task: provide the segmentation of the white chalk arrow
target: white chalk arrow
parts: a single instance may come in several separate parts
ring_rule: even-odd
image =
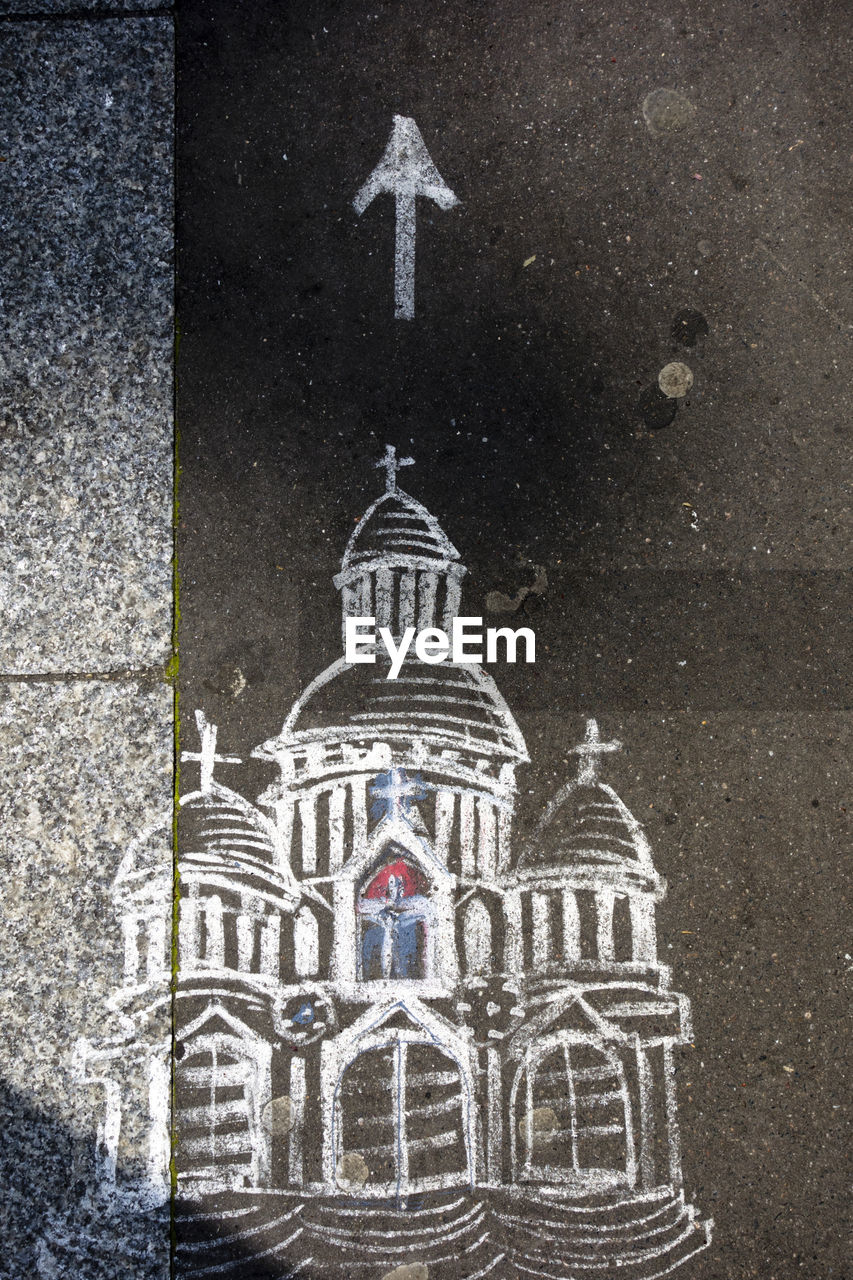
[[[414,118],[394,115],[392,134],[381,159],[352,202],[356,212],[360,216],[377,195],[386,192],[395,195],[396,211],[395,265],[395,318],[410,319],[414,318],[414,291],[416,216],[416,197],[423,196],[435,201],[442,209],[448,209],[459,203],[454,193],[444,182],[431,159]]]

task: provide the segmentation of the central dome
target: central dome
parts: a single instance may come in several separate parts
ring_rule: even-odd
[[[278,739],[264,747],[287,748],[315,741],[397,740],[415,735],[451,747],[477,750],[515,760],[527,760],[527,751],[519,727],[491,676],[476,666],[446,663],[431,665],[406,660],[396,680],[386,680],[387,663],[348,665],[342,658],[316,678],[294,705]]]

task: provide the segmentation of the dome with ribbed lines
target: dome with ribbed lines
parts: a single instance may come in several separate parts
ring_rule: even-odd
[[[178,817],[181,879],[185,881],[199,880],[221,887],[235,887],[286,898],[290,906],[298,895],[293,886],[290,870],[277,855],[275,828],[256,807],[237,793],[213,781],[206,790],[194,792],[182,798]]]
[[[547,809],[528,848],[521,855],[519,867],[545,863],[567,865],[582,863],[586,865],[612,866],[628,862],[638,866],[651,866],[650,850],[642,828],[612,788],[602,782],[584,783],[572,781]]]
[[[601,742],[596,721],[588,720],[586,738],[574,749],[581,759],[578,777],[567,784],[548,805],[528,843],[519,856],[518,869],[521,874],[529,875],[546,870],[564,869],[585,879],[614,880],[624,878],[643,881],[650,886],[660,883],[652,861],[651,848],[641,825],[613,789],[597,777],[601,756],[620,748],[620,742]]]
[[[396,638],[403,635],[408,626],[424,629],[436,627],[449,632],[459,611],[462,579],[466,571],[459,554],[435,518],[420,502],[396,487],[398,468],[413,465],[413,458],[397,459],[395,447],[388,445],[385,456],[376,465],[386,469],[386,490],[366,511],[351,534],[333,584],[341,591],[342,635],[345,644],[348,618],[374,618],[377,628],[387,627]]]
[[[171,821],[159,819],[139,833],[129,844],[122,858],[113,883],[113,891],[117,900],[140,903],[157,900],[165,894],[167,900],[171,897],[172,885],[170,852],[172,844]]]
[[[341,574],[346,575],[349,571],[380,560],[393,564],[403,563],[412,558],[443,564],[460,561],[459,554],[436,520],[420,502],[401,490],[385,493],[370,506],[351,535],[342,560]]]
[[[492,678],[478,666],[446,663],[429,665],[416,661],[405,661],[396,680],[387,680],[387,663],[349,665],[340,659],[319,676],[296,702],[278,738],[263,745],[256,754],[275,756],[275,752],[316,741],[396,741],[416,735],[437,745],[479,751],[510,760],[528,759],[522,733]]]

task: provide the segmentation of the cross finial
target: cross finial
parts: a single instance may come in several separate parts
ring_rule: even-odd
[[[379,775],[370,789],[370,794],[375,797],[373,817],[386,817],[391,818],[407,816],[412,802],[424,798],[424,792],[418,777],[410,778],[404,769],[392,768],[387,773]]]
[[[397,459],[396,448],[390,444],[386,446],[384,457],[374,464],[376,468],[384,468],[386,472],[386,493],[395,493],[397,486],[397,472],[402,467],[413,465],[415,460],[410,457]]]
[[[208,722],[202,710],[196,709],[195,717],[200,739],[200,752],[181,752],[181,761],[200,761],[201,768],[200,791],[204,794],[208,794],[212,786],[214,765],[218,763],[242,763],[241,758],[216,755],[217,726]]]
[[[597,778],[600,759],[601,755],[622,749],[622,743],[616,740],[609,742],[603,742],[600,737],[597,721],[591,718],[587,720],[586,736],[582,742],[572,749],[573,753],[578,754],[580,758],[579,763],[578,782],[585,784],[594,782]]]

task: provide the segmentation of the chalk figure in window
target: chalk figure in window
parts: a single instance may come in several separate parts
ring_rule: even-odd
[[[423,891],[425,887],[418,872],[405,861],[400,859],[386,865],[376,874],[363,891],[358,902],[358,911],[361,921],[361,976],[363,980],[392,979],[419,979],[427,976],[427,958],[430,904]]]

